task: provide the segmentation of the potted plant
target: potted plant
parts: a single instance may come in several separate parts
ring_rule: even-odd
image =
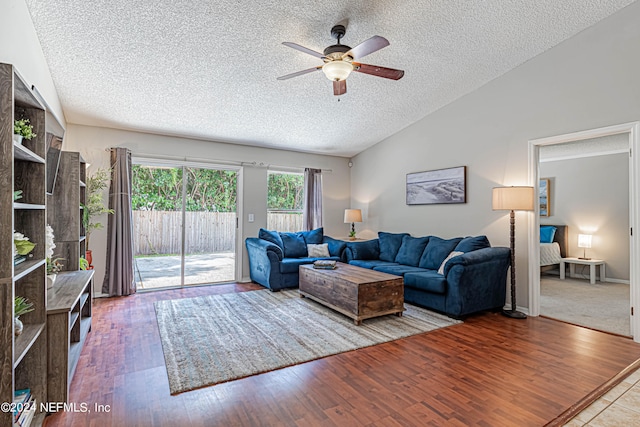
[[[17,336],[21,334],[24,326],[22,322],[18,317],[34,310],[32,303],[24,297],[16,296],[14,300],[14,335]]]
[[[33,125],[31,125],[29,119],[21,119],[19,120],[14,120],[14,142],[21,144],[23,138],[29,140],[37,136],[33,131]]]
[[[45,256],[46,260],[47,282],[47,289],[51,288],[54,284],[58,273],[62,270],[63,266],[59,261],[63,259],[61,258],[53,259],[54,248],[56,247],[54,240],[55,238],[53,228],[48,224],[46,225],[45,240]]]
[[[85,231],[86,243],[86,258],[91,266],[92,260],[92,254],[89,248],[89,239],[92,231],[103,228],[103,224],[99,222],[93,222],[94,217],[104,214],[114,214],[113,210],[106,207],[103,201],[103,191],[107,188],[107,184],[110,178],[110,169],[100,168],[91,176],[86,180],[86,204],[82,205],[83,211],[83,216],[82,220]]]
[[[14,231],[13,238],[13,246],[14,266],[26,260],[28,255],[35,248],[35,243],[31,242],[28,237],[21,233]]]

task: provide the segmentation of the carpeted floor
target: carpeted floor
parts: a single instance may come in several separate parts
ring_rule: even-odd
[[[626,335],[630,335],[630,289],[628,284],[601,282],[591,285],[588,279],[584,280],[571,279],[561,280],[556,277],[542,275],[541,280],[541,293],[540,314],[548,317],[603,331]]]
[[[171,395],[288,366],[449,326],[461,322],[408,304],[402,317],[391,315],[366,320],[358,327],[351,319],[306,298],[300,298],[297,290],[272,293],[268,289],[248,292],[155,302],[155,308],[169,381]]]

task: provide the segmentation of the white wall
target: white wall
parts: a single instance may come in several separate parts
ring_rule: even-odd
[[[629,158],[628,153],[617,154],[546,162],[541,163],[539,170],[541,178],[550,178],[551,216],[540,218],[540,224],[554,224],[567,225],[569,232],[568,256],[583,257],[583,249],[577,247],[577,234],[592,234],[592,248],[587,250],[588,257],[606,260],[606,278],[628,281],[630,273],[629,216]]]
[[[0,14],[0,62],[13,64],[28,84],[35,85],[63,126],[65,125],[61,105],[38,39],[26,5],[24,0],[2,0]]]
[[[365,223],[361,225],[370,235],[379,230],[410,232],[415,235],[433,234],[447,237],[472,234],[487,234],[493,245],[509,246],[508,213],[491,210],[491,190],[493,186],[528,184],[528,140],[633,121],[640,119],[640,27],[640,2],[636,2],[615,14],[468,95],[450,104],[355,157],[352,172],[352,206],[364,208]],[[463,205],[437,205],[405,206],[405,173],[450,167],[461,165],[468,166],[467,190],[468,202]],[[527,223],[532,214],[516,213],[518,306],[528,305],[528,260]]]
[[[64,151],[78,151],[90,165],[88,171],[89,175],[98,168],[109,167],[109,155],[106,148],[120,146],[129,148],[134,155],[156,155],[162,158],[167,156],[187,160],[241,162],[255,162],[267,165],[302,168],[311,167],[323,169],[323,221],[326,235],[343,236],[348,233],[348,224],[343,223],[344,209],[349,208],[350,198],[349,190],[350,186],[348,159],[339,157],[309,154],[204,141],[103,128],[69,124],[65,136]],[[267,167],[249,167],[243,169],[243,213],[241,238],[243,255],[242,278],[249,278],[249,270],[243,239],[257,235],[260,227],[266,227],[267,189]],[[104,276],[106,251],[106,229],[93,231],[91,238],[91,246],[96,274],[95,286],[98,293],[101,289]],[[249,224],[247,217],[249,213],[255,214],[255,222]],[[106,225],[106,216],[99,221]]]

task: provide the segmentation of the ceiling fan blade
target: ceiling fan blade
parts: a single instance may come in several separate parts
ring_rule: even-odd
[[[404,75],[404,71],[390,68],[372,65],[359,63],[354,62],[354,71],[371,75],[385,78],[395,80],[401,79]]]
[[[302,52],[316,57],[321,59],[325,57],[323,54],[313,50],[307,48],[292,42],[283,42],[282,44]]]
[[[364,41],[344,54],[343,58],[346,56],[350,56],[355,59],[358,59],[370,54],[383,48],[390,44],[388,40],[383,37],[376,35]]]
[[[333,81],[334,96],[338,96],[346,93],[346,80],[341,80],[343,81]]]
[[[313,72],[322,69],[322,66],[317,66],[319,67],[315,67],[296,72],[289,74],[283,76],[277,77],[277,80],[284,80],[299,76]]]

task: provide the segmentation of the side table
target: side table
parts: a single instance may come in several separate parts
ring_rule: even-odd
[[[584,265],[588,265],[590,268],[590,283],[595,285],[596,277],[596,266],[599,266],[600,270],[600,281],[605,283],[605,261],[598,259],[583,259],[572,257],[562,258],[560,262],[560,279],[563,280],[565,279],[565,263],[569,263],[570,273],[570,277],[574,278],[575,274],[575,264]]]

